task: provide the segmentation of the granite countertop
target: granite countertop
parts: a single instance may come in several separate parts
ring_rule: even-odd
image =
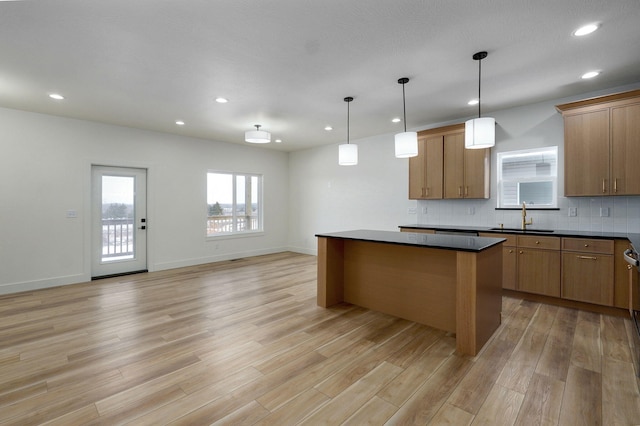
[[[488,227],[476,226],[437,225],[415,224],[409,224],[407,225],[400,225],[399,228],[410,229],[426,229],[438,231],[449,232],[461,231],[464,232],[472,232],[495,233],[497,237],[501,234],[535,235],[544,236],[569,237],[582,238],[617,239],[626,239],[631,242],[636,250],[640,250],[640,233],[630,233],[587,231],[563,230],[538,230],[534,227],[528,228],[525,232],[519,229],[507,228],[503,230]]]
[[[384,243],[391,244],[414,246],[460,251],[479,252],[501,243],[506,239],[498,237],[494,238],[471,236],[450,235],[440,234],[425,234],[405,232],[366,230],[353,230],[350,231],[316,234],[316,237],[323,237]]]

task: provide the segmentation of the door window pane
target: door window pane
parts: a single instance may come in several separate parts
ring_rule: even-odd
[[[135,235],[134,228],[134,198],[135,178],[127,176],[102,176],[102,262],[107,262],[134,258]]]

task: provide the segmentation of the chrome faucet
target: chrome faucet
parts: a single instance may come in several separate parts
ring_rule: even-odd
[[[532,225],[533,223],[533,219],[531,218],[528,222],[526,219],[526,206],[524,201],[522,204],[522,217],[521,228],[522,230],[526,230],[526,226],[528,225]]]

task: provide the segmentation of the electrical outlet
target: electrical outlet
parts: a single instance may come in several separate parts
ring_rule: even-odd
[[[427,214],[427,207],[423,207],[422,209],[422,213],[425,214]]]
[[[77,218],[78,216],[78,215],[76,210],[67,210],[66,215],[67,218]]]
[[[600,208],[600,217],[609,217],[609,208],[607,207],[604,207]]]
[[[475,213],[475,207],[469,207],[468,210],[468,215],[474,215]]]
[[[417,209],[414,207],[409,207],[407,213],[410,214],[417,214]]]
[[[577,207],[569,207],[568,217],[576,217],[577,215]]]

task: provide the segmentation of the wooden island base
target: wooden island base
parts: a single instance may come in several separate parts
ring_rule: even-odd
[[[413,321],[456,334],[456,349],[459,354],[475,356],[501,323],[502,243],[477,252],[461,251],[318,236],[318,246],[317,304],[326,307],[345,302]]]

